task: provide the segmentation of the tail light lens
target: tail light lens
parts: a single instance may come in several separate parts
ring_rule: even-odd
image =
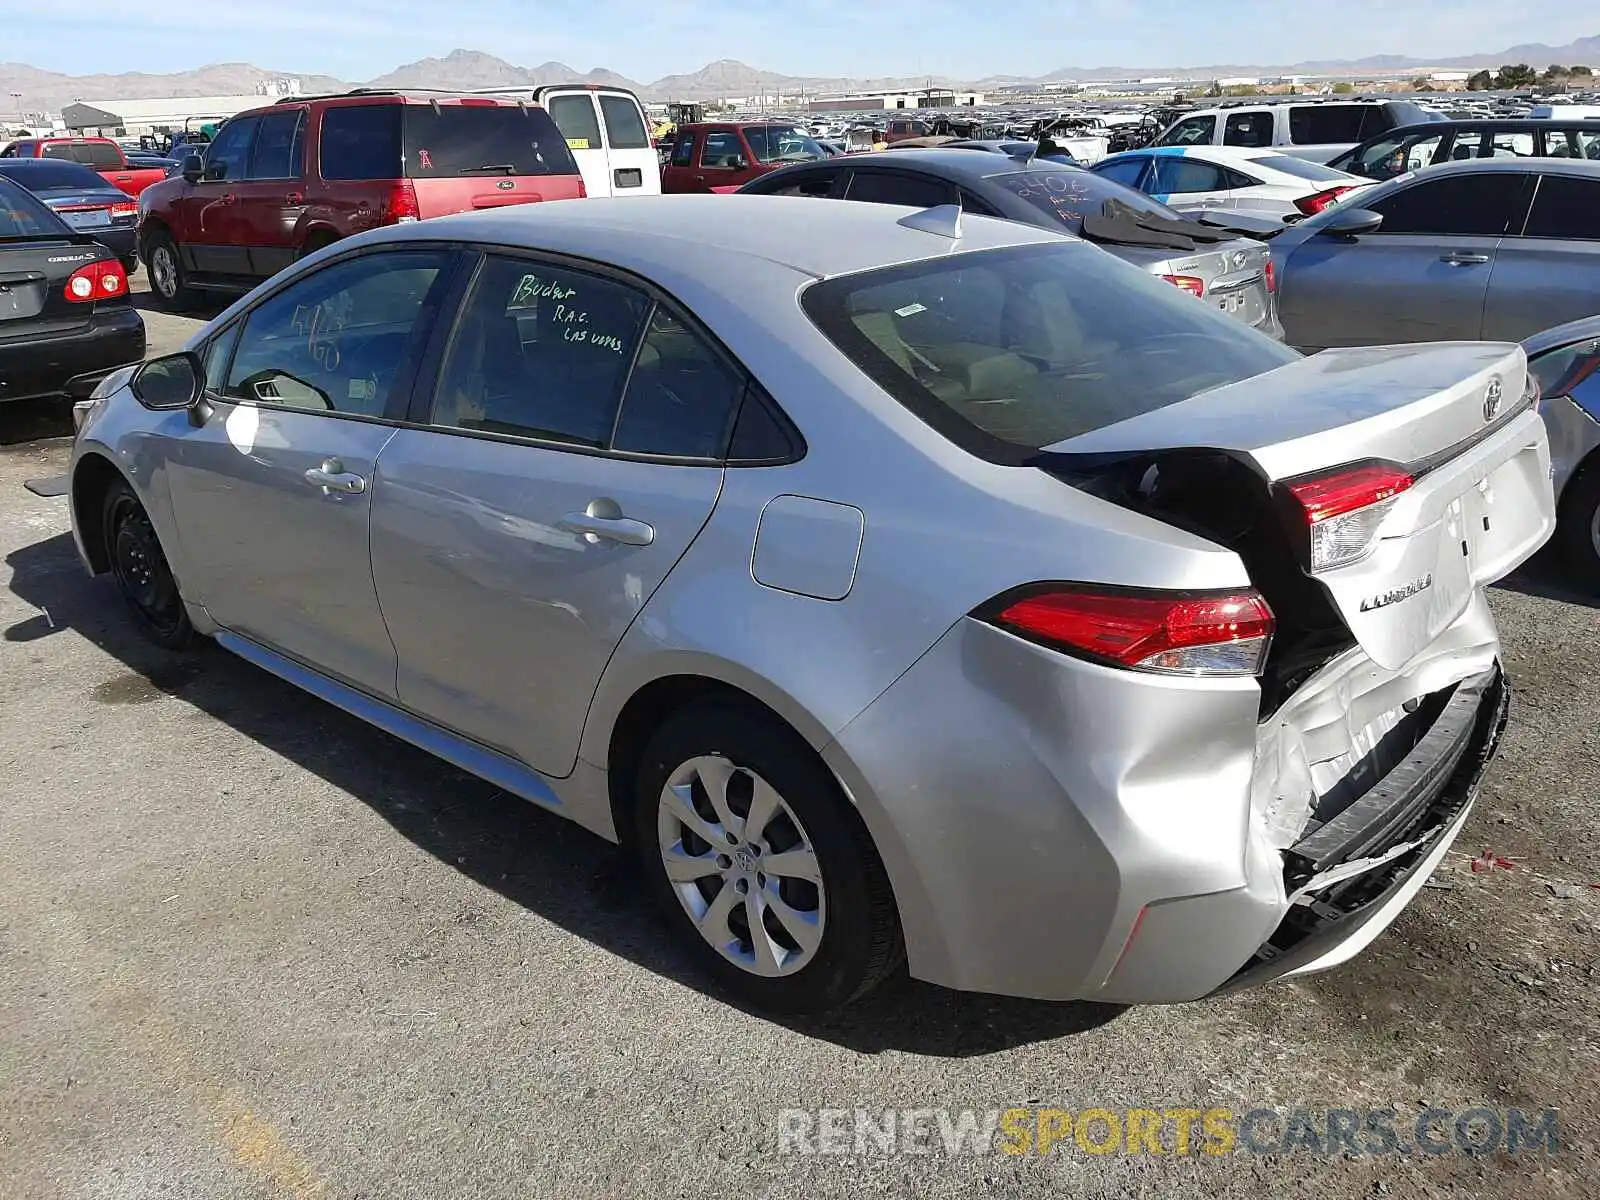
[[[1203,298],[1205,294],[1205,285],[1203,279],[1194,276],[1180,275],[1163,275],[1165,280],[1197,298]]]
[[[91,263],[73,272],[66,282],[63,294],[70,303],[92,303],[98,300],[107,300],[128,296],[129,290],[126,275],[119,263],[113,260]]]
[[[1320,572],[1353,564],[1369,556],[1376,547],[1378,529],[1399,494],[1412,487],[1416,478],[1397,465],[1374,462],[1292,481],[1285,485],[1302,512],[1308,530],[1310,570]]]
[[[402,180],[393,185],[383,207],[380,224],[395,224],[412,222],[420,220],[420,209],[414,184],[409,180]]]
[[[1270,294],[1275,294],[1276,288],[1276,279],[1275,266],[1270,257],[1266,262],[1264,268],[1264,282],[1266,291]]]
[[[1353,189],[1353,185],[1340,185],[1307,197],[1303,197],[1295,201],[1296,207],[1307,216],[1316,215],[1334,203],[1343,195]]]
[[[580,174],[577,184],[577,198],[588,198],[588,193],[585,184]]]
[[[1218,595],[1101,588],[1062,584],[1029,588],[1024,595],[1010,594],[978,614],[989,623],[1046,646],[1113,665],[1148,672],[1197,676],[1249,676],[1259,674],[1265,664],[1275,620],[1265,600],[1254,589]]]

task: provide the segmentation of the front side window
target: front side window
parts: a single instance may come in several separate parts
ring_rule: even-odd
[[[437,386],[431,420],[434,425],[598,448],[607,446],[650,302],[643,294],[614,280],[522,259],[491,255],[485,260],[458,320]]]
[[[267,115],[261,119],[251,155],[248,173],[250,179],[295,179],[300,177],[303,165],[303,144],[304,114],[303,109]]]
[[[746,127],[744,134],[752,152],[758,161],[771,164],[818,160],[829,156],[817,141],[802,130],[789,126],[767,125]]]
[[[964,254],[829,279],[803,292],[802,308],[838,349],[878,385],[951,440],[993,461],[1023,462],[1042,448],[1276,368],[1299,358],[1293,350],[1089,246],[1063,242]]]
[[[227,122],[206,149],[203,179],[210,181],[232,181],[245,177],[252,143],[258,122],[256,118],[246,118]]]
[[[321,178],[328,180],[382,180],[402,177],[400,137],[401,104],[330,105],[322,113],[319,156]]]
[[[1349,173],[1376,180],[1384,180],[1431,165],[1444,139],[1444,133],[1394,135],[1377,140],[1363,148],[1349,167]]]
[[[1145,157],[1138,156],[1106,162],[1095,166],[1094,173],[1130,188],[1137,188],[1147,161]]]
[[[761,194],[772,195],[804,196],[816,198],[829,198],[833,196],[842,172],[837,169],[812,169],[793,174],[786,172],[781,175],[766,177],[774,181],[772,186],[757,185],[753,190]]]
[[[736,131],[713,131],[705,134],[699,164],[704,168],[734,170],[745,165],[744,148]]]
[[[1459,236],[1504,236],[1530,177],[1518,173],[1498,172],[1456,175],[1438,179],[1424,179],[1379,200],[1361,205],[1385,217],[1378,234],[1413,234]]]
[[[591,97],[585,94],[551,96],[546,102],[547,110],[571,149],[580,150],[603,149],[598,118]]]
[[[1243,112],[1229,115],[1225,123],[1224,144],[1233,146],[1252,147],[1267,147],[1274,143],[1274,120],[1272,112]]]
[[[225,394],[228,399],[283,408],[382,417],[403,363],[407,360],[426,300],[449,260],[440,251],[395,251],[340,261],[301,279],[272,296],[248,315],[228,372]]]
[[[1212,115],[1188,118],[1178,123],[1157,139],[1155,145],[1185,145],[1208,144],[1213,143],[1216,127],[1216,117]]]

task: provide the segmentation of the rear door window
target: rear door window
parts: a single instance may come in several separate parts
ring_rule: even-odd
[[[455,328],[435,394],[431,422],[436,425],[597,448],[608,446],[650,302],[645,295],[615,280],[533,261],[492,255],[485,260]]]
[[[1431,180],[1424,179],[1389,196],[1363,205],[1385,217],[1378,234],[1413,234],[1459,236],[1503,236],[1515,215],[1519,217],[1530,176],[1511,172],[1456,175]]]
[[[1290,139],[1296,145],[1315,145],[1358,142],[1362,140],[1363,123],[1371,106],[1346,104],[1292,105],[1289,112]],[[1375,127],[1374,132],[1380,132],[1382,127]]]
[[[651,145],[650,137],[644,123],[638,103],[632,97],[612,94],[600,94],[599,99],[607,139],[612,149],[649,149]]]
[[[883,171],[855,170],[851,176],[845,198],[849,200],[924,208],[959,203],[959,190],[955,185],[942,180]]]
[[[1151,192],[1156,195],[1215,192],[1227,189],[1227,184],[1217,167],[1199,160],[1168,155],[1154,156]]]
[[[1542,153],[1549,157],[1600,160],[1600,126],[1592,130],[1549,129],[1539,132],[1544,146]]]
[[[546,101],[546,108],[563,136],[569,148],[578,150],[603,149],[598,117],[591,94],[585,93],[550,96]]]
[[[1274,115],[1270,112],[1244,112],[1230,114],[1225,122],[1224,144],[1245,147],[1270,147],[1274,140]]]
[[[831,198],[835,196],[844,173],[840,168],[828,169],[806,170],[792,176],[786,174],[773,180],[775,186],[757,186],[750,190],[769,195],[805,196],[816,198]]]
[[[1503,131],[1495,133],[1491,136],[1489,151],[1486,157],[1501,158],[1532,158],[1536,152],[1534,135],[1530,132],[1513,132]]]
[[[503,175],[508,176],[577,175],[579,170],[562,134],[550,114],[535,106],[510,104],[414,103],[397,107],[403,112],[402,125],[406,174],[415,179]]]
[[[675,167],[690,167],[694,160],[694,151],[696,135],[688,133],[682,133],[677,136],[672,148],[669,164]]]
[[[400,105],[396,104],[330,105],[322,114],[320,149],[321,178],[329,180],[378,180],[399,178],[402,174],[400,139]]]
[[[1541,178],[1528,221],[1523,235],[1529,237],[1600,241],[1600,181],[1556,175],[1547,175]]]
[[[728,365],[702,337],[658,304],[652,315],[627,386],[611,443],[613,450],[698,459],[720,458],[722,454],[745,387],[745,376]]]
[[[303,165],[303,146],[304,110],[269,114],[262,118],[252,151],[247,176],[252,179],[294,179],[300,177]]]

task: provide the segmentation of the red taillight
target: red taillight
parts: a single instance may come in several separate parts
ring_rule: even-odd
[[[577,184],[577,198],[587,198],[588,194],[585,183],[580,175]]]
[[[414,184],[409,180],[403,180],[392,185],[381,214],[380,224],[395,224],[421,220],[420,208]]]
[[[1203,298],[1205,294],[1205,285],[1203,280],[1199,277],[1183,275],[1163,275],[1165,280],[1196,298]]]
[[[1355,185],[1340,185],[1295,201],[1296,207],[1307,216],[1316,215],[1335,202],[1343,195],[1353,189]]]
[[[1416,478],[1403,468],[1384,462],[1342,468],[1328,473],[1288,482],[1285,486],[1302,511],[1308,529],[1310,570],[1318,572],[1359,562],[1376,548],[1378,529],[1394,498],[1414,485]]]
[[[1119,666],[1155,672],[1198,675],[1255,675],[1264,666],[1275,617],[1263,598],[1254,589],[1225,594],[1191,594],[1125,590],[1105,590],[1073,585],[1046,585],[1015,599],[1005,599],[985,618],[997,626],[1053,648],[1088,656]]]
[[[1266,263],[1264,269],[1264,280],[1266,291],[1270,294],[1275,293],[1276,285],[1275,267],[1273,261],[1269,258]]]
[[[97,300],[107,300],[126,296],[129,292],[126,275],[118,262],[112,261],[91,263],[73,272],[66,282],[63,295],[71,303],[91,303]]]

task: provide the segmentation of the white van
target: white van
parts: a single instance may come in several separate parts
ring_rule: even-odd
[[[588,196],[660,195],[660,164],[639,99],[628,89],[598,85],[572,84],[521,88],[477,89],[480,94],[524,100],[546,109],[562,133],[577,162]]]

